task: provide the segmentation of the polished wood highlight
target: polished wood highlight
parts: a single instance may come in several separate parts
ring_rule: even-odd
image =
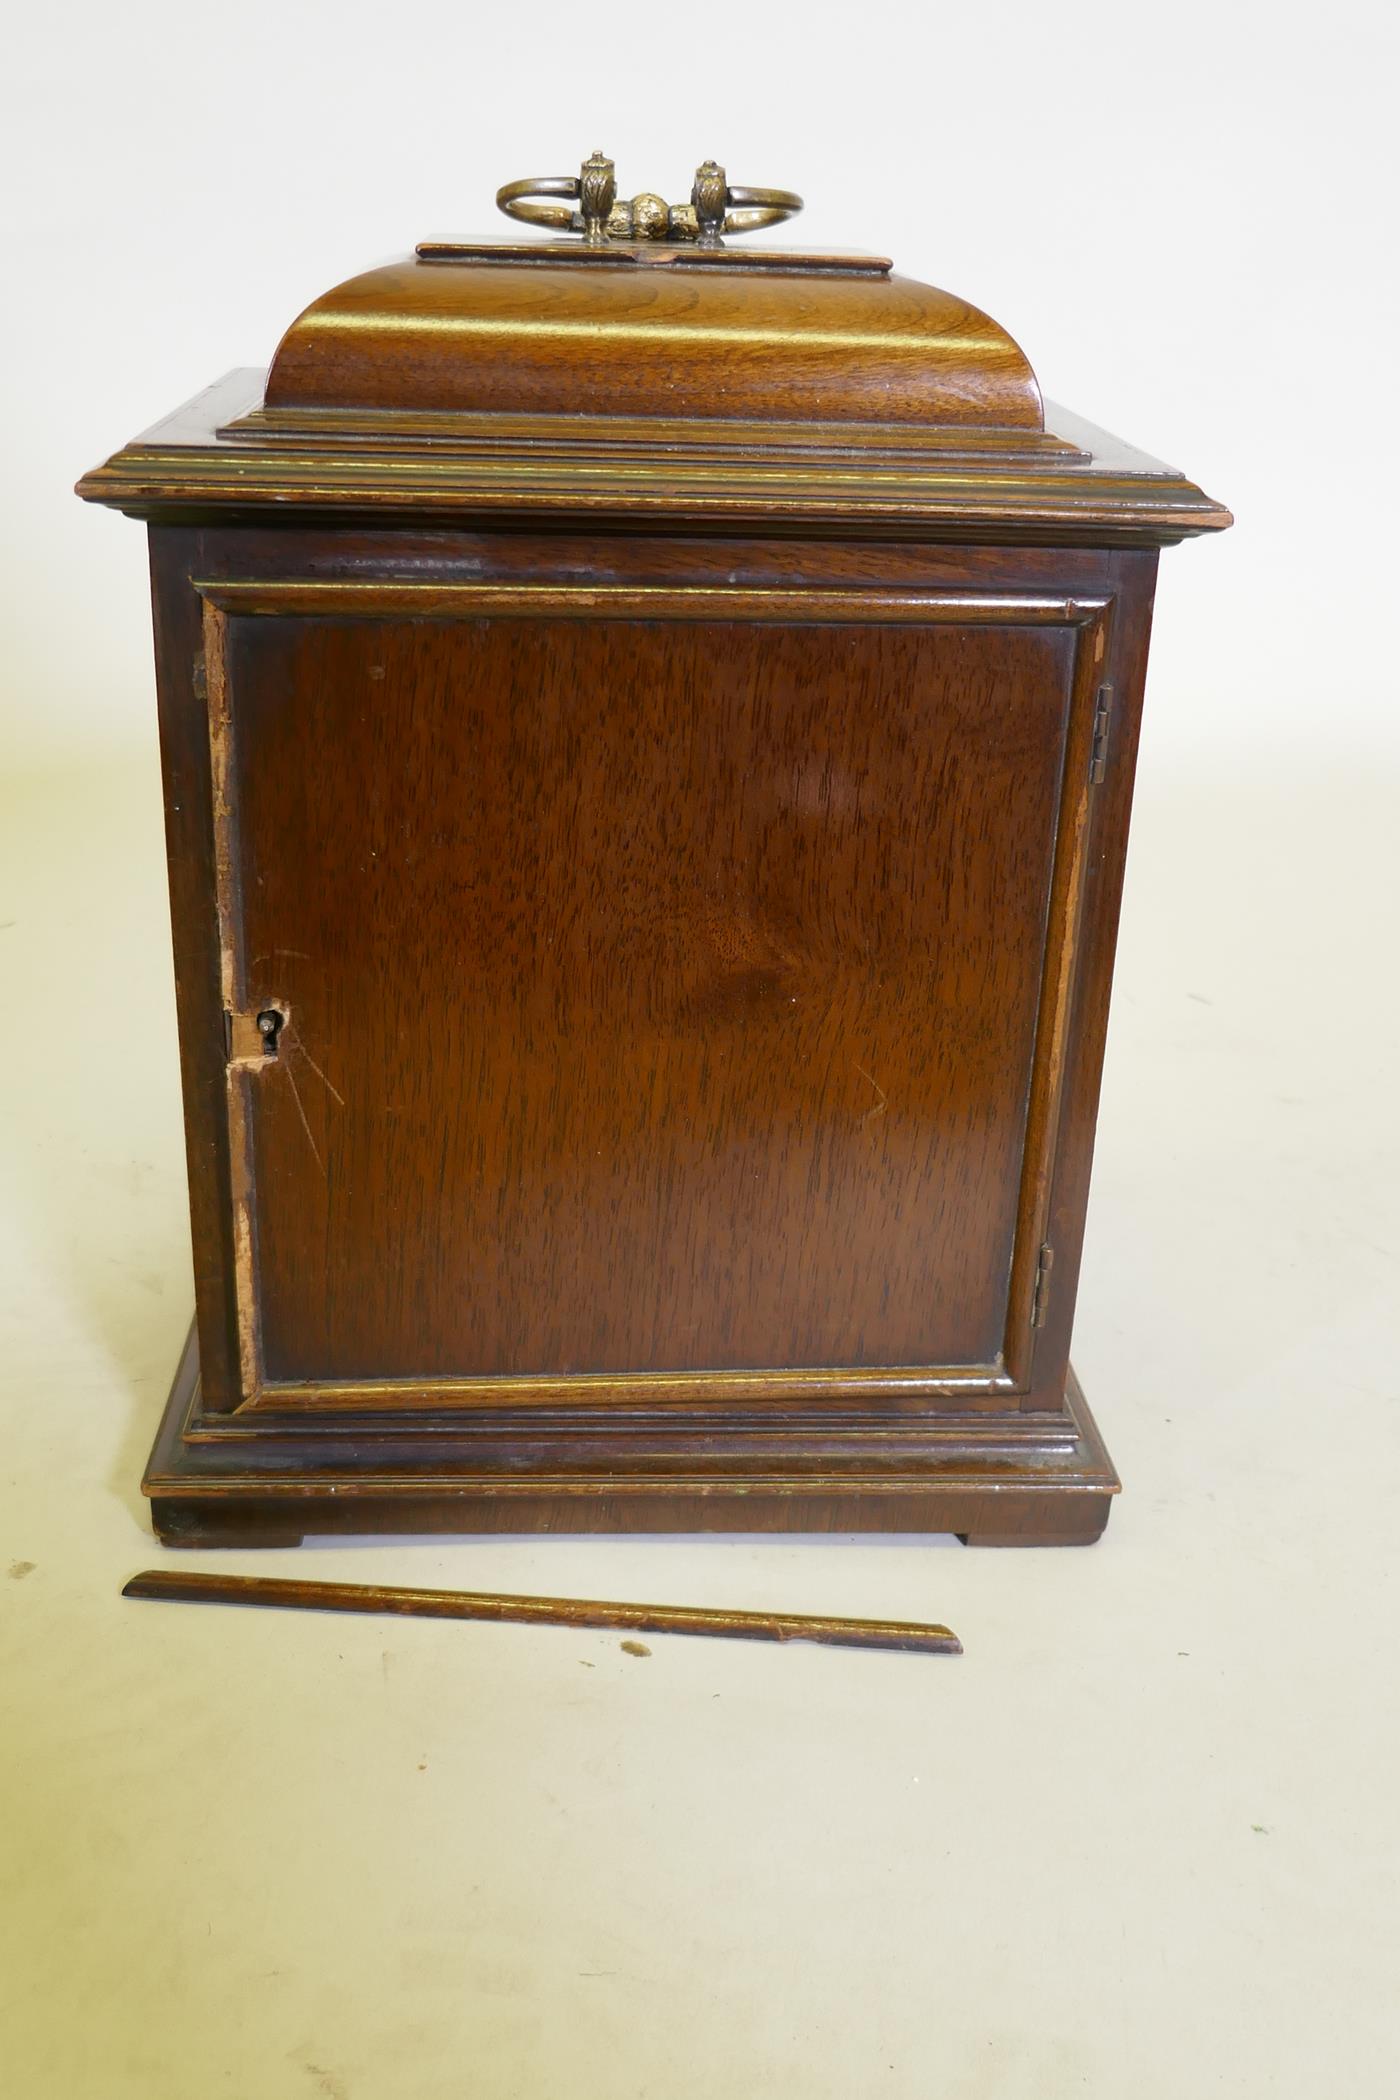
[[[1004,329],[979,310],[944,292],[877,270],[834,269],[821,258],[809,269],[763,269],[761,250],[726,258],[721,267],[697,267],[695,254],[612,252],[583,266],[543,255],[526,264],[512,243],[497,262],[485,246],[452,263],[413,258],[359,276],[315,301],[284,335],[267,378],[266,407],[570,415],[582,404],[611,413],[848,423],[975,425],[1040,431],[1044,413],[1032,367]]]
[[[962,1654],[958,1636],[941,1624],[788,1613],[765,1613],[714,1607],[633,1604],[608,1601],[267,1578],[179,1570],[168,1568],[140,1571],[123,1586],[123,1596],[156,1600],[573,1627],[866,1648],[928,1654]]]

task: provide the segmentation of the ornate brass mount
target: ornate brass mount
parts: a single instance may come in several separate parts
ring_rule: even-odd
[[[723,167],[710,160],[698,167],[689,204],[668,206],[658,194],[641,193],[629,200],[617,198],[614,162],[597,152],[584,162],[578,177],[524,178],[498,189],[496,201],[501,211],[517,220],[555,230],[582,234],[586,245],[603,246],[610,242],[690,242],[711,250],[723,246],[723,236],[747,233],[785,221],[803,208],[802,197],[784,190],[729,186]],[[546,198],[576,199],[577,208],[539,201]]]

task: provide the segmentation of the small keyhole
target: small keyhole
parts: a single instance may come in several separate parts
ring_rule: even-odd
[[[256,1024],[262,1040],[263,1056],[274,1057],[278,1054],[278,1039],[284,1020],[284,1015],[276,1009],[267,1009],[259,1012],[256,1017]]]

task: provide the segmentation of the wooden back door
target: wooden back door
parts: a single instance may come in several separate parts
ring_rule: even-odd
[[[1019,590],[378,580],[208,582],[203,589],[227,1061],[233,1287],[244,1407],[349,1412],[622,1402],[1004,1407],[1029,1392],[1086,863],[1085,838],[1110,601]]]

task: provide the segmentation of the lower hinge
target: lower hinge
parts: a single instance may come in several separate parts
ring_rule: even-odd
[[[1099,688],[1094,717],[1091,745],[1089,776],[1091,784],[1100,784],[1106,775],[1113,695],[1113,686],[1106,683]]]
[[[1040,1328],[1044,1323],[1047,1314],[1050,1286],[1050,1277],[1054,1259],[1054,1249],[1046,1242],[1039,1251],[1033,1290],[1031,1321],[1032,1328]]]

